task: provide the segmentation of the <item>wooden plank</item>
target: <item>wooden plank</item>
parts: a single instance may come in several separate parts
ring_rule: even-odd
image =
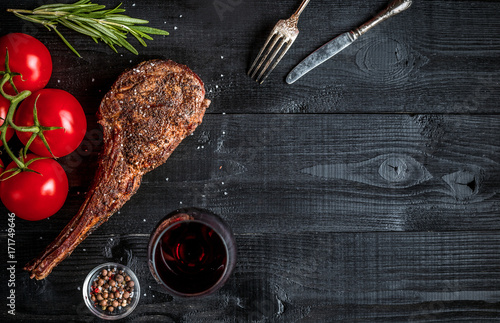
[[[194,134],[185,140],[164,165],[145,176],[140,190],[105,227],[112,234],[122,226],[133,228],[136,233],[149,233],[153,224],[170,211],[183,206],[208,207],[228,219],[238,233],[297,231],[394,231],[487,230],[500,228],[499,164],[500,160],[499,137],[500,118],[496,116],[398,115],[208,115]],[[97,154],[100,150],[99,136],[93,132],[88,136],[87,152],[82,156],[77,154],[60,159],[68,174],[72,189],[63,210],[44,223],[44,234],[55,235],[78,210],[95,171]],[[22,223],[28,230],[37,231],[40,223]]]
[[[356,26],[368,19],[386,4],[386,0],[373,0],[360,3],[319,1],[310,4],[300,21],[301,35],[264,86],[258,86],[247,77],[245,72],[277,19],[291,14],[298,3],[294,0],[280,1],[279,6],[273,1],[241,1],[220,18],[211,1],[191,1],[187,6],[184,1],[159,3],[151,0],[124,6],[131,15],[148,17],[151,25],[168,29],[173,34],[148,43],[147,50],[140,48],[142,54],[138,57],[123,50],[119,56],[105,46],[71,32],[66,33],[69,41],[82,51],[84,58],[78,59],[63,45],[56,35],[51,34],[42,27],[23,22],[14,16],[3,13],[0,33],[19,31],[19,24],[23,23],[23,29],[41,39],[50,49],[57,65],[49,86],[67,90],[81,100],[89,113],[94,113],[103,95],[117,76],[125,69],[149,58],[169,58],[188,65],[205,81],[209,97],[214,101],[209,113],[354,113],[377,112],[450,113],[498,114],[497,103],[500,99],[500,72],[496,66],[500,48],[498,37],[500,1],[452,1],[440,0],[416,1],[409,10],[379,26],[336,57],[323,65],[292,86],[284,84],[284,78],[290,69],[309,53],[331,38]],[[0,13],[6,8],[20,5],[10,0],[0,3]]]
[[[26,292],[18,295],[16,317],[20,321],[28,320],[36,312],[37,318],[55,322],[72,321],[77,314],[80,321],[94,321],[93,316],[84,306],[80,290],[83,278],[94,266],[106,261],[118,261],[129,265],[138,275],[142,287],[140,305],[125,322],[165,321],[170,322],[187,321],[191,322],[264,321],[284,322],[379,321],[492,321],[500,316],[498,288],[500,281],[500,235],[496,232],[465,232],[390,232],[354,233],[298,232],[236,235],[238,247],[238,263],[233,276],[223,288],[213,296],[194,300],[177,298],[166,295],[154,281],[147,268],[146,255],[148,235],[127,234],[111,235],[93,234],[44,281],[29,280],[26,274],[18,273],[18,283]],[[20,260],[29,258],[33,252],[28,248],[22,248],[18,254]],[[0,236],[5,239],[3,231]]]

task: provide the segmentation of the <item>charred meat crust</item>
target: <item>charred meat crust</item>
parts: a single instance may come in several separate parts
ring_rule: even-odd
[[[170,155],[185,137],[192,133],[201,122],[210,101],[204,98],[205,94],[204,85],[200,78],[187,67],[172,61],[153,60],[144,62],[120,75],[102,101],[98,113],[99,122],[103,128],[104,148],[100,155],[98,169],[85,200],[78,213],[68,224],[59,235],[41,254],[26,265],[24,269],[30,272],[30,278],[43,279],[48,276],[54,267],[71,254],[77,245],[126,203],[138,189],[143,175],[164,163]]]

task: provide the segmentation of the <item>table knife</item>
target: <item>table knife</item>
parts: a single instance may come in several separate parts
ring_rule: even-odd
[[[337,54],[350,45],[361,36],[380,23],[395,15],[399,14],[410,7],[412,3],[412,0],[394,0],[383,10],[372,19],[354,30],[344,33],[328,42],[309,55],[292,70],[287,76],[286,81],[289,85],[293,83],[313,69]]]

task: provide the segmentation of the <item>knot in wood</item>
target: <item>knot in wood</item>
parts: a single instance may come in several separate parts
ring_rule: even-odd
[[[398,157],[391,157],[382,162],[379,168],[379,173],[381,177],[390,182],[398,182],[403,181],[407,178],[408,174],[408,167],[405,161]]]

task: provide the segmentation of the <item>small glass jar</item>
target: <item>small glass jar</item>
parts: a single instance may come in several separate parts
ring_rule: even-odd
[[[84,300],[85,303],[91,312],[101,319],[110,320],[117,320],[125,317],[131,313],[136,307],[139,301],[140,295],[140,287],[138,279],[132,270],[126,266],[116,263],[110,263],[112,262],[102,264],[94,268],[87,276],[84,282],[82,291]],[[115,274],[121,270],[125,275],[130,277],[130,281],[134,282],[134,285],[129,293],[130,294],[129,298],[131,302],[125,306],[119,306],[111,312],[102,308],[96,301],[92,300],[92,295],[96,296],[97,293],[105,291],[102,287],[99,290],[92,286],[93,282],[99,279],[103,270],[111,271],[115,270]],[[107,291],[110,295],[112,287],[110,286]],[[107,281],[111,280],[113,277],[112,275]]]

